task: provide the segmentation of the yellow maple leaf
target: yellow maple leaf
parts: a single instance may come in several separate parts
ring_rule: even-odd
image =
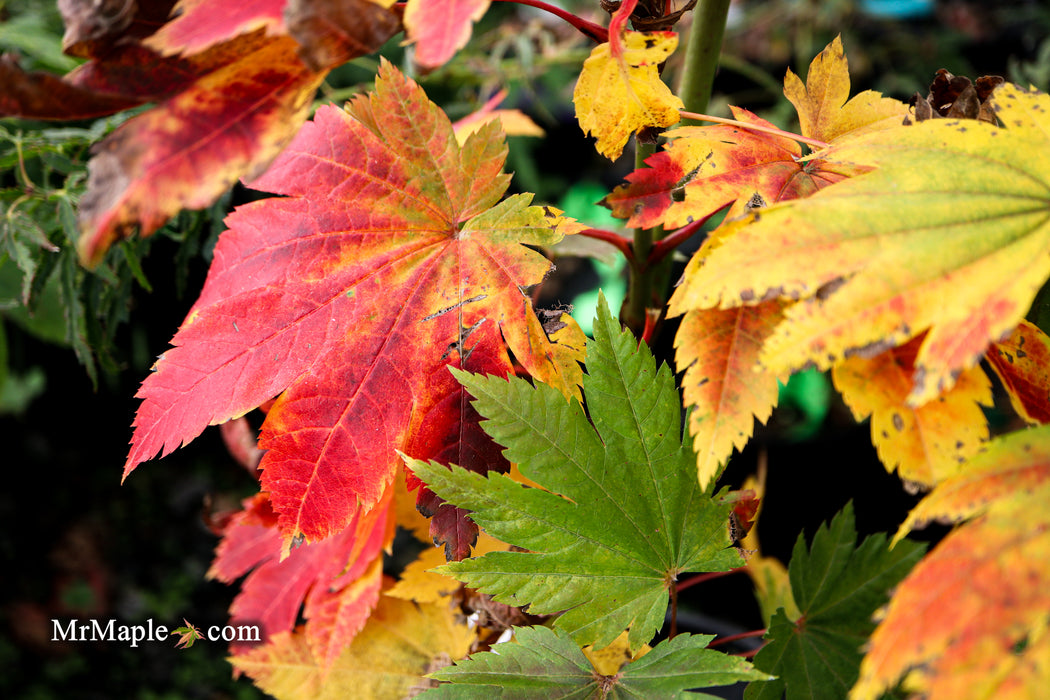
[[[705,489],[719,476],[722,467],[734,450],[742,448],[751,436],[755,419],[764,423],[769,417],[778,399],[778,377],[757,365],[762,343],[782,316],[783,303],[775,300],[755,306],[724,310],[718,309],[694,310],[686,313],[676,337],[676,365],[685,370],[682,382],[684,404],[693,408],[689,418],[689,426],[697,456],[699,484]]]
[[[858,422],[871,416],[871,435],[881,460],[889,472],[896,468],[906,483],[922,488],[931,486],[956,473],[961,462],[976,453],[988,436],[987,420],[979,405],[992,405],[991,384],[981,367],[969,368],[961,373],[954,387],[936,400],[917,407],[908,406],[914,358],[921,339],[916,339],[901,347],[888,350],[872,358],[851,357],[837,364],[832,371],[833,382]]]
[[[398,582],[385,593],[392,597],[424,603],[434,603],[445,600],[461,586],[460,582],[450,577],[429,570],[447,563],[443,548],[435,547],[424,550],[417,559],[407,565]],[[476,544],[470,553],[474,558],[491,552],[507,550],[508,545],[492,537],[486,533],[480,532]]]
[[[764,500],[767,469],[765,452],[759,457],[758,476],[748,476],[741,490],[752,490],[755,494],[759,505],[754,517],[753,526],[740,544],[747,557],[746,572],[751,579],[755,588],[755,596],[760,608],[764,625],[768,627],[775,612],[783,607],[786,616],[791,620],[798,620],[803,616],[794,599],[788,569],[777,557],[762,555],[759,536],[759,527]]]
[[[731,307],[775,297],[797,299],[762,349],[761,362],[773,371],[793,371],[812,364],[823,370],[851,355],[872,356],[929,330],[916,359],[909,404],[919,406],[951,387],[961,371],[976,364],[989,346],[1017,325],[1050,272],[1050,96],[1008,85],[996,92],[995,101],[1005,129],[970,120],[931,120],[915,125],[883,129],[822,151],[823,160],[873,167],[873,171],[833,184],[810,197],[764,208],[739,221],[692,277],[690,307]]]
[[[611,677],[616,676],[625,664],[639,659],[650,651],[651,647],[647,644],[643,645],[637,652],[632,653],[630,649],[628,632],[624,630],[611,644],[596,650],[593,645],[584,646],[581,650],[584,655],[591,663],[596,673]]]
[[[334,700],[338,698],[399,698],[408,696],[415,690],[428,687],[429,681],[424,676],[466,655],[475,634],[464,624],[459,624],[447,603],[419,604],[383,595],[366,625],[326,673],[311,652],[304,633],[299,630],[274,634],[267,644],[230,659],[236,670],[250,676],[261,689],[280,700]]]
[[[848,64],[840,37],[836,37],[810,64],[805,85],[789,68],[785,78],[784,94],[796,108],[803,136],[829,142],[847,135],[852,137],[891,126],[900,125],[909,108],[904,103],[871,90],[863,91],[849,100],[850,84]]]
[[[625,31],[623,37],[594,47],[585,63],[574,91],[574,103],[581,130],[597,138],[596,147],[599,153],[613,160],[620,156],[624,146],[632,134],[645,127],[667,127],[681,120],[678,112],[684,104],[661,80],[658,68],[676,49],[678,38],[674,32],[645,32]]]

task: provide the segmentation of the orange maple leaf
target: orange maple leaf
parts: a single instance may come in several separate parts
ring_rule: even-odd
[[[858,681],[850,696],[853,700],[871,700],[907,673],[906,686],[930,698],[1036,697],[1050,682],[1050,668],[1047,664],[1047,615],[1050,599],[1045,583],[1050,552],[1050,524],[1045,506],[1050,495],[1050,428],[1042,427],[1015,433],[993,441],[954,476],[941,483],[914,509],[897,534],[895,542],[916,527],[932,520],[970,520],[949,534],[899,585],[871,638]]]
[[[960,374],[954,387],[936,400],[918,407],[910,406],[907,399],[911,391],[915,357],[925,337],[920,336],[902,346],[890,349],[870,358],[850,357],[835,365],[831,371],[834,384],[858,421],[871,417],[871,435],[881,460],[890,472],[895,468],[908,487],[928,488],[957,472],[961,463],[977,452],[988,437],[988,424],[980,405],[992,406],[991,384],[981,367],[971,368]]]
[[[539,326],[524,289],[543,280],[550,261],[525,245],[548,246],[579,226],[517,194],[497,204],[510,179],[501,173],[506,150],[496,124],[485,126],[459,147],[448,119],[417,86],[384,62],[374,94],[351,101],[346,110],[323,107],[255,187],[286,196],[243,206],[230,216],[200,298],[139,392],[142,399],[125,474],[142,461],[191,440],[207,426],[238,416],[279,394],[261,430],[263,488],[269,491],[286,540],[301,533],[312,542],[336,533],[381,499],[401,464],[394,450],[489,469],[480,431],[463,430],[468,401],[447,366],[505,375],[512,369],[504,342],[527,372],[572,394],[579,391],[570,372],[582,343],[557,343],[529,331]]]
[[[1022,320],[1009,336],[991,346],[986,354],[986,359],[1001,381],[1014,409],[1026,422],[1044,424],[1050,422],[1050,338],[1032,323]]]

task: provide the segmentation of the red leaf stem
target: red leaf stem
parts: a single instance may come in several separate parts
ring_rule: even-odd
[[[581,231],[576,235],[589,237],[606,242],[614,246],[621,251],[629,263],[633,263],[635,256],[630,239],[611,231],[600,229],[589,228]]]
[[[608,29],[597,24],[581,18],[567,11],[539,0],[493,0],[499,2],[513,2],[546,11],[566,21],[583,34],[597,43],[606,43],[609,39]]]

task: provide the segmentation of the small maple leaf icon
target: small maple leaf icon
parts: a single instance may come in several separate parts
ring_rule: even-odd
[[[179,640],[176,645],[176,648],[190,648],[198,640],[203,638],[200,630],[190,623],[184,618],[185,626],[174,629],[170,635],[181,635]]]

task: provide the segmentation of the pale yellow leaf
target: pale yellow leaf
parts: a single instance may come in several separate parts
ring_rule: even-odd
[[[632,134],[645,127],[667,127],[679,121],[683,104],[661,80],[658,68],[676,49],[678,38],[674,32],[642,32],[626,31],[622,40],[623,50],[620,56],[614,54],[611,43],[604,43],[594,48],[585,63],[574,91],[577,118],[583,132],[597,137],[597,151],[613,160],[620,156],[624,146]]]

